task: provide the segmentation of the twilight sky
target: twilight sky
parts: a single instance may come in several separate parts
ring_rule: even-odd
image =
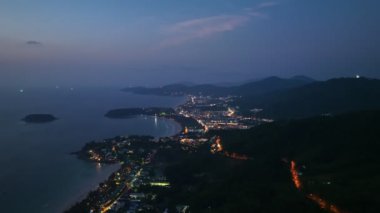
[[[353,76],[357,74],[365,76],[380,78],[380,0],[273,0],[77,0],[0,0],[0,86],[51,86],[55,85],[70,86],[99,86],[156,85],[184,81],[203,82],[218,82],[241,81],[275,75],[285,77],[302,74],[319,79],[341,76]]]

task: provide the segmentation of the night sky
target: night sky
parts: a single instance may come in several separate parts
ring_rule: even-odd
[[[146,85],[150,86],[185,81],[190,81],[199,83],[241,81],[275,75],[282,77],[289,77],[295,75],[305,75],[318,79],[325,79],[333,77],[358,75],[380,78],[380,0],[279,0],[275,1],[255,0],[63,0],[0,0],[0,85],[23,87],[28,86],[51,86],[55,85],[68,86],[111,86]]]

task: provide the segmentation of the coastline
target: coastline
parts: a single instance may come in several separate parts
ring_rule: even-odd
[[[108,171],[102,171],[102,173],[106,173],[103,175],[95,181],[94,181],[90,184],[86,185],[86,186],[81,188],[81,189],[78,193],[78,195],[69,199],[64,203],[58,207],[57,206],[57,211],[60,212],[64,212],[71,208],[76,203],[81,200],[85,199],[88,195],[88,193],[92,191],[97,189],[99,187],[99,183],[105,182],[110,176],[120,168],[120,165],[116,164],[109,164],[105,165],[102,165],[102,167],[107,166],[106,170]],[[83,163],[89,163],[98,169],[103,169],[103,170],[106,168],[101,168],[97,167],[96,163],[94,162],[86,161]],[[74,157],[78,159],[75,155]]]
[[[153,118],[136,118],[125,120],[113,120],[107,119],[102,116],[106,111],[115,107],[125,107],[148,106],[153,105],[171,107],[183,103],[184,98],[173,98],[133,95],[120,91],[116,88],[107,89],[99,88],[78,88],[73,92],[67,92],[62,89],[38,88],[32,88],[22,95],[11,90],[2,92],[4,100],[10,104],[5,104],[0,107],[1,120],[0,125],[3,131],[0,146],[3,151],[0,160],[10,166],[3,168],[1,178],[3,182],[10,183],[3,186],[0,195],[0,203],[8,203],[2,210],[9,212],[58,212],[62,206],[66,205],[81,193],[83,189],[91,189],[107,178],[111,172],[102,169],[98,171],[95,164],[81,161],[69,153],[79,150],[87,142],[91,140],[99,140],[117,135],[144,134],[150,134],[155,136],[172,135],[180,128],[172,122],[166,122],[159,118],[156,126]],[[46,113],[46,111],[60,118],[57,122],[52,122],[40,125],[26,124],[19,119],[30,113]],[[26,200],[22,205],[18,205],[19,200]],[[33,108],[29,105],[33,101]]]
[[[109,162],[105,161],[97,162],[88,158],[80,154],[85,150],[84,147],[91,142],[84,145],[80,151],[69,153],[72,155],[78,160],[84,162],[85,164],[89,164],[94,165],[98,168],[99,166],[103,166],[112,167],[111,171],[105,175],[103,177],[99,182],[94,183],[92,187],[87,187],[81,191],[79,196],[71,199],[65,203],[61,212],[68,212],[79,203],[88,198],[89,194],[99,189],[100,186],[110,180],[117,173],[123,170],[123,165],[122,161],[116,160],[118,161]],[[135,135],[138,137],[150,137],[154,140],[165,137],[173,137],[179,134],[181,130],[174,127],[174,131],[172,133],[165,136],[157,136],[155,137],[151,136]],[[172,122],[180,127],[182,127],[179,123],[174,120],[175,119],[161,118],[167,121]],[[103,139],[106,140],[114,139],[115,138]],[[135,137],[134,134],[128,137]],[[121,137],[125,137],[123,136],[117,136],[114,138]],[[154,143],[152,140],[148,143]],[[91,141],[94,142],[96,141]]]
[[[106,182],[119,171],[123,169],[121,162],[117,161],[118,162],[102,162],[101,164],[105,164],[108,166],[114,167],[113,171],[95,185],[88,190],[88,188],[83,190],[77,198],[74,198],[67,202],[62,209],[63,212],[68,212],[76,205],[87,198],[92,191],[99,189],[101,184]],[[171,129],[173,129],[170,134],[163,136],[157,136],[153,138],[157,139],[167,137],[175,137],[186,127],[186,123],[180,120],[175,116],[165,116],[143,115],[139,115],[142,116],[147,116],[153,118],[159,118],[164,120],[167,122],[173,122],[175,125],[171,125]],[[76,158],[81,161],[92,164],[99,165],[101,163],[97,163],[87,158],[87,159],[80,155],[81,150],[79,151],[75,151],[70,153],[71,155],[75,155]],[[184,98],[183,101],[172,108],[174,111],[180,106],[185,103],[189,100],[189,96],[181,96]],[[139,117],[139,116],[132,116],[130,117],[126,117],[121,119],[127,119]],[[117,118],[110,118],[113,119],[119,119]],[[178,128],[174,126],[177,125]],[[118,137],[120,136],[115,136]]]
[[[119,136],[112,138],[104,139],[103,141],[97,142],[93,141],[86,144],[77,154],[78,158],[82,160],[95,162],[99,166],[103,164],[112,164],[117,165],[118,169],[110,174],[106,180],[99,183],[98,187],[94,190],[91,190],[84,199],[77,201],[68,208],[63,211],[66,212],[85,212],[89,211],[100,212],[105,212],[111,208],[120,197],[127,196],[133,186],[138,184],[139,178],[144,177],[143,170],[145,171],[150,164],[161,145],[153,136],[144,136],[132,135],[130,136]]]

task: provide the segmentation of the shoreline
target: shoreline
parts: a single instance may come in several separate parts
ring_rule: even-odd
[[[159,144],[153,136],[136,136],[119,136],[112,138],[108,138],[101,142],[91,142],[86,144],[77,154],[79,159],[98,164],[117,165],[118,169],[110,174],[104,181],[101,181],[95,189],[88,192],[84,199],[78,200],[65,210],[63,212],[78,212],[90,208],[98,212],[104,212],[112,207],[117,199],[126,194],[130,189],[129,185],[133,185],[136,180],[140,177],[142,171],[150,162],[159,148]],[[115,192],[117,196],[115,198]]]
[[[80,194],[85,190],[85,194],[107,178],[114,171],[108,170],[105,165],[99,172],[96,168],[96,164],[80,161],[70,153],[78,150],[87,142],[94,139],[98,140],[121,134],[148,134],[159,136],[176,134],[180,127],[176,124],[159,119],[158,127],[154,127],[154,119],[150,118],[145,119],[141,118],[119,121],[106,120],[102,114],[116,106],[141,106],[160,105],[173,107],[183,102],[184,98],[169,98],[141,97],[120,92],[116,89],[90,88],[83,90],[77,89],[75,93],[52,89],[53,90],[34,88],[30,88],[22,95],[13,91],[3,91],[5,100],[10,104],[3,105],[1,109],[2,115],[0,124],[5,132],[1,136],[2,142],[0,147],[5,151],[1,158],[4,163],[12,159],[12,164],[3,169],[2,181],[10,183],[1,188],[4,196],[0,196],[0,202],[10,204],[4,207],[4,211],[59,212],[63,212],[61,208]],[[50,113],[60,117],[58,121],[40,125],[36,124],[27,124],[20,119],[31,113]],[[22,200],[28,200],[24,205],[17,205],[18,201],[11,197],[17,197]],[[27,103],[35,99],[41,100],[33,102],[37,109],[31,109]],[[103,100],[97,105],[93,105],[89,110],[87,103],[97,103],[99,99]],[[36,196],[41,184],[44,188]],[[75,104],[66,104],[74,101]],[[76,95],[79,91],[81,95]]]
[[[105,164],[111,166],[115,165],[117,168],[102,181],[98,182],[97,186],[94,187],[89,191],[81,193],[80,200],[73,199],[67,203],[62,211],[65,212],[70,212],[74,207],[88,198],[90,193],[95,191],[99,189],[100,185],[108,181],[119,172],[123,169],[123,164],[121,161],[109,162],[96,162],[88,158],[84,157],[81,153],[87,144],[96,141],[92,141],[86,143],[82,149],[78,151],[71,152],[70,155],[75,155],[77,159],[83,161],[87,163],[96,164]],[[182,130],[186,127],[186,123],[184,120],[180,120],[181,115],[175,114],[177,115],[172,116],[163,115],[165,116],[150,115],[140,115],[141,116],[158,117],[171,122],[175,123],[180,128],[174,128],[174,132],[164,136],[157,136],[153,138],[158,139],[168,137],[175,137],[179,135]],[[175,112],[178,106],[180,106],[188,101],[189,97],[184,98],[184,101],[172,108]],[[139,115],[134,115],[134,116],[122,118],[109,118],[112,119],[129,119],[134,117],[138,117]],[[114,138],[121,137],[123,136],[117,136]],[[195,119],[189,118],[193,120],[197,122]],[[142,135],[135,135],[140,136],[145,137]],[[103,140],[108,140],[107,138]]]
[[[86,187],[81,188],[81,189],[76,197],[71,197],[73,198],[69,199],[58,208],[57,207],[57,211],[61,212],[65,212],[78,202],[85,199],[88,196],[89,192],[96,190],[99,186],[99,182],[100,183],[107,181],[110,176],[111,175],[120,169],[120,165],[114,164],[105,164],[105,166],[110,167],[108,172],[110,172],[108,175],[108,173],[100,178],[99,177],[99,181],[94,182]],[[90,161],[85,161],[85,163],[89,163],[93,165],[94,165],[95,168],[97,163]],[[78,159],[75,155],[74,158]],[[107,171],[102,171],[105,172]]]

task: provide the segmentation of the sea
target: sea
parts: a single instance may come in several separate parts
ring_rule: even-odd
[[[118,169],[119,165],[99,165],[77,159],[72,153],[81,149],[86,142],[122,135],[151,135],[157,137],[174,135],[181,130],[180,125],[172,120],[143,116],[126,119],[110,119],[103,116],[109,110],[117,108],[134,107],[174,107],[184,102],[185,97],[166,97],[143,95],[139,95],[123,92],[118,88],[75,88],[55,87],[53,88],[0,88],[0,204],[1,212],[12,213],[24,212],[33,213],[47,213],[62,212],[85,197],[89,191],[93,190],[113,172]],[[58,118],[55,122],[41,124],[28,124],[20,120],[25,116],[37,113],[45,113],[52,114]]]

